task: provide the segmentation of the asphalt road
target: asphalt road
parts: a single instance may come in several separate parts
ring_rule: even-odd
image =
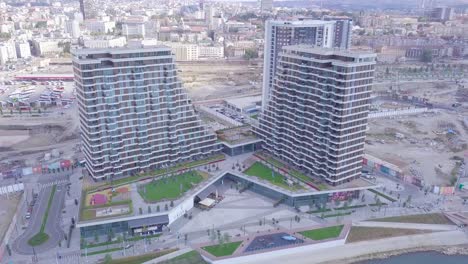
[[[60,226],[61,214],[62,209],[66,192],[66,184],[58,184],[56,190],[49,212],[48,219],[47,219],[44,232],[48,234],[49,238],[45,243],[34,248],[35,252],[38,253],[44,252],[57,246],[59,241],[63,238],[64,233]],[[52,186],[50,186],[42,189],[40,193],[31,217],[29,221],[29,224],[25,232],[16,239],[13,244],[13,250],[19,254],[32,255],[33,253],[33,248],[28,243],[29,239],[39,232],[42,224],[43,217],[47,209],[48,201],[52,190]]]

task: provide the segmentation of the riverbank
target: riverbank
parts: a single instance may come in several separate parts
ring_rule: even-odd
[[[403,254],[409,252],[437,249],[446,249],[445,253],[453,252],[453,254],[463,250],[468,244],[468,237],[462,230],[456,230],[452,231],[445,231],[414,235],[388,238],[351,243],[331,248],[315,250],[305,253],[287,253],[279,257],[274,257],[265,260],[265,263],[274,264],[279,264],[288,263],[291,259],[295,259],[295,264],[322,264],[329,263],[338,264],[351,263],[364,260],[376,258],[385,258],[394,255]],[[460,247],[459,251],[450,248]],[[255,263],[246,261],[244,262],[239,262],[239,264],[244,263]]]
[[[447,247],[448,246],[432,246],[411,248],[399,250],[395,250],[387,252],[382,252],[373,254],[369,254],[356,257],[349,259],[350,258],[345,259],[329,261],[327,261],[320,264],[359,264],[359,263],[371,260],[385,259],[406,254],[420,252],[437,252],[446,255],[464,255],[468,256],[468,244],[464,245],[459,245]]]

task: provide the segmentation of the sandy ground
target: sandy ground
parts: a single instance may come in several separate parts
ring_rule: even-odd
[[[78,112],[76,108],[76,103],[70,109],[51,109],[52,112],[40,117],[35,117],[21,116],[5,118],[0,118],[0,156],[1,161],[24,159],[27,164],[34,164],[39,160],[44,157],[44,153],[49,152],[53,149],[57,149],[63,153],[62,158],[71,158],[75,155],[76,146],[79,142],[79,129]]]
[[[10,224],[16,210],[18,204],[20,200],[20,195],[13,195],[15,196],[10,196],[8,200],[6,197],[0,197],[0,241],[4,239],[3,238]]]
[[[422,114],[414,116],[409,116],[393,119],[372,119],[369,123],[369,130],[367,136],[368,143],[365,147],[366,152],[379,158],[399,166],[407,173],[411,174],[409,170],[416,170],[425,180],[429,184],[447,184],[450,180],[450,174],[456,162],[450,158],[454,156],[465,156],[467,149],[462,145],[468,143],[468,131],[461,125],[461,117],[455,114],[444,111],[439,111],[435,114]],[[451,136],[445,134],[448,126],[456,131],[456,135],[451,140]],[[397,138],[396,133],[398,133],[404,138]],[[445,132],[439,136],[434,132]]]
[[[199,62],[195,64],[191,63],[178,63],[179,74],[184,83],[184,86],[187,90],[191,99],[195,101],[219,98],[255,92],[260,92],[262,65],[251,66],[237,62]]]

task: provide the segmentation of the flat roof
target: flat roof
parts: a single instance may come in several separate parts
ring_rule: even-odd
[[[235,106],[242,109],[246,107],[250,106],[258,102],[261,102],[262,100],[262,96],[260,95],[258,96],[252,96],[237,98],[233,98],[225,99],[224,101],[227,103]]]
[[[158,215],[160,216],[156,216],[144,218],[141,219],[129,220],[128,223],[129,228],[135,228],[139,227],[146,226],[161,224],[165,224],[169,223],[169,220],[168,215]]]
[[[95,54],[107,53],[110,54],[117,54],[136,53],[140,52],[161,51],[171,51],[171,48],[167,46],[162,45],[158,45],[150,46],[142,45],[142,46],[138,48],[130,47],[126,47],[104,48],[92,48],[74,49],[72,50],[72,54],[76,56],[82,55]]]
[[[328,48],[318,47],[313,45],[299,44],[300,45],[296,45],[284,46],[283,49],[290,50],[296,50],[321,55],[335,55],[347,57],[364,58],[374,57],[375,59],[377,56],[377,54],[373,52],[367,51],[362,51],[348,50],[336,48]]]
[[[284,20],[268,20],[267,22],[271,24],[276,26],[280,26],[280,25],[297,27],[302,26],[312,26],[327,25],[331,25],[335,24],[335,21],[316,20],[312,20],[306,19],[304,20],[290,20],[292,21]]]

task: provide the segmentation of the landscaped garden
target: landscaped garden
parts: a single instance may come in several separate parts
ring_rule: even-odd
[[[168,168],[154,170],[149,172],[144,173],[133,176],[118,179],[114,180],[110,183],[107,183],[89,188],[88,187],[88,191],[92,191],[109,187],[114,186],[118,186],[135,182],[146,179],[149,177],[161,176],[165,174],[185,170],[199,166],[210,163],[221,161],[225,159],[225,157],[222,153],[217,155],[214,155],[203,159],[187,162],[180,163]]]
[[[273,170],[266,165],[260,162],[256,162],[250,167],[244,171],[244,173],[250,176],[255,176],[270,182],[271,183],[278,186],[289,190],[293,190],[302,189],[303,187],[297,184],[288,184],[287,179],[285,176]]]
[[[202,249],[214,256],[218,257],[229,256],[233,254],[237,248],[241,245],[242,241],[238,241],[240,242],[234,242],[226,243],[215,245],[202,247]]]
[[[256,156],[260,158],[279,169],[287,171],[288,174],[297,179],[307,184],[313,184],[314,188],[316,188],[320,190],[324,190],[328,189],[326,185],[322,183],[318,183],[313,179],[312,178],[307,176],[301,172],[293,168],[291,168],[283,162],[269,155],[267,155],[261,152],[257,153],[256,152]]]
[[[131,193],[131,185],[123,185],[116,188],[108,188],[101,190],[85,193],[83,193],[83,198],[81,206],[81,220],[88,220],[105,217],[121,215],[131,214],[133,210],[132,208]]]
[[[56,185],[53,185],[51,193],[48,202],[46,210],[43,217],[41,226],[40,231],[31,238],[29,239],[28,244],[31,246],[38,246],[44,243],[49,239],[49,235],[45,232],[45,227],[48,217],[49,212],[55,193],[56,189]]]
[[[207,176],[198,171],[190,171],[178,175],[154,180],[148,183],[139,186],[138,191],[145,201],[150,202],[155,202],[163,200],[174,200],[182,196],[185,192],[189,190],[204,180]]]
[[[308,238],[314,240],[323,240],[333,238],[335,238],[339,236],[344,226],[342,225],[338,225],[340,226],[334,226],[316,229],[299,232],[299,233]]]

